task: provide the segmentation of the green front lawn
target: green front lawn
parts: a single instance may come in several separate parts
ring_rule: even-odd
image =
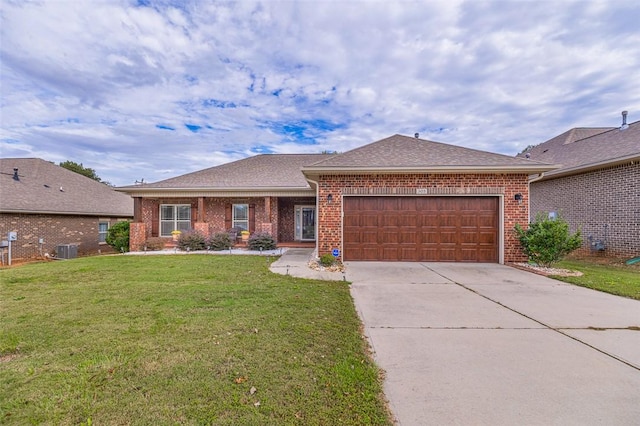
[[[592,260],[584,259],[586,260],[565,260],[558,263],[555,267],[579,271],[585,275],[578,277],[570,277],[552,276],[556,279],[586,287],[609,293],[640,300],[640,268],[637,266],[627,266],[623,264],[602,264],[596,263]]]
[[[372,363],[346,283],[306,280],[269,273],[266,257],[193,255],[151,256],[107,256],[25,265],[0,272],[0,424],[165,424],[268,425],[390,424],[382,393],[380,373]]]

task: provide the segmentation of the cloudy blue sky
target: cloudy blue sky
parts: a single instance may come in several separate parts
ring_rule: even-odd
[[[5,157],[37,157],[56,162],[71,160],[95,169],[100,177],[118,186],[132,184],[137,180],[156,181],[259,153],[343,151],[398,133],[464,146],[513,155],[528,145],[540,143],[572,127],[620,126],[620,111],[629,110],[629,122],[640,121],[640,1],[363,1],[297,1],[231,2],[143,0],[48,0],[42,1],[0,0],[1,92],[0,156]]]

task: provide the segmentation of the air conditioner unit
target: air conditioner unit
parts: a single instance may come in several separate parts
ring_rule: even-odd
[[[64,245],[58,245],[56,250],[57,254],[57,258],[66,259],[72,259],[77,257],[77,245],[71,244],[68,244]]]

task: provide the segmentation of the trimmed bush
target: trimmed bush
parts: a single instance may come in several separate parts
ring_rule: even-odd
[[[516,223],[515,230],[523,250],[530,260],[542,266],[549,267],[554,263],[559,261],[565,256],[578,248],[582,245],[581,235],[579,230],[571,236],[568,223],[559,217],[555,219],[550,219],[546,213],[542,212],[537,215],[535,221],[529,225],[529,229],[525,230]]]
[[[204,236],[198,232],[192,231],[187,231],[181,233],[177,243],[178,248],[182,250],[191,250],[189,251],[206,250],[206,240]]]
[[[229,233],[227,232],[221,232],[213,235],[210,239],[208,243],[211,250],[218,251],[225,250],[229,249],[234,246],[234,242]]]
[[[249,250],[272,250],[276,248],[276,242],[272,236],[269,233],[259,232],[251,235],[247,242]]]
[[[327,267],[331,266],[335,263],[336,259],[335,258],[332,254],[326,253],[321,256],[320,257],[319,262],[321,266]]]
[[[152,237],[148,239],[147,239],[145,243],[146,247],[147,250],[154,251],[158,251],[163,249],[165,244],[165,240],[163,238],[159,237]]]
[[[130,226],[128,221],[122,221],[118,222],[109,228],[106,237],[105,242],[115,250],[119,252],[129,252],[129,242]]]

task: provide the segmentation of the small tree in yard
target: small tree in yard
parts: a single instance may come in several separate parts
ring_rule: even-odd
[[[551,219],[544,213],[539,213],[534,222],[530,224],[528,229],[524,230],[518,223],[515,228],[519,241],[530,260],[542,266],[549,267],[554,263],[560,260],[566,255],[580,247],[582,243],[581,235],[579,229],[575,234],[570,234],[568,223],[561,218]]]
[[[129,222],[122,221],[118,222],[109,228],[107,234],[105,241],[107,244],[117,251],[122,252],[129,252],[129,240],[130,226]]]

